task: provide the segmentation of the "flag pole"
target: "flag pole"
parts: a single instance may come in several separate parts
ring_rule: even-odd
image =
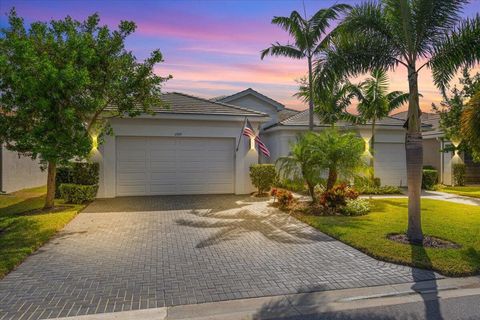
[[[247,117],[246,115],[241,129],[240,134],[236,148],[236,152],[238,152],[239,146],[243,135],[243,131],[245,127],[247,119]]]

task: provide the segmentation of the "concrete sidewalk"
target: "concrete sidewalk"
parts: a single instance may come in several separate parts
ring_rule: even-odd
[[[247,299],[188,305],[114,313],[109,313],[75,317],[61,318],[65,320],[120,320],[135,319],[139,320],[150,319],[190,319],[201,320],[208,319],[217,320],[256,319],[303,319],[324,314],[340,313],[350,310],[358,311],[376,307],[382,307],[416,303],[429,303],[437,301],[462,297],[480,296],[480,276],[464,278],[452,278],[430,281],[353,289],[338,290]]]

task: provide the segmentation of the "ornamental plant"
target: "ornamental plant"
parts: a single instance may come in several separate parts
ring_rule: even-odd
[[[262,195],[269,191],[271,187],[274,183],[277,176],[274,164],[255,164],[250,167],[250,176],[252,184],[256,187],[258,191],[258,195]]]

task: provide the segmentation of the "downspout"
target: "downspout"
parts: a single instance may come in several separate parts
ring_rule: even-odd
[[[443,184],[444,182],[444,152],[442,151],[440,151],[440,155],[441,159],[440,164],[440,183]],[[440,140],[441,149],[439,150],[443,150],[444,148],[444,143],[443,139],[439,138],[436,139]]]

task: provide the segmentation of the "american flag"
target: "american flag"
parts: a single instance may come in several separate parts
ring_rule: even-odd
[[[246,119],[243,130],[242,134],[254,140],[257,145],[259,150],[260,150],[265,157],[270,157],[270,153],[268,149],[258,136],[256,136],[252,126],[251,126],[250,122]]]

